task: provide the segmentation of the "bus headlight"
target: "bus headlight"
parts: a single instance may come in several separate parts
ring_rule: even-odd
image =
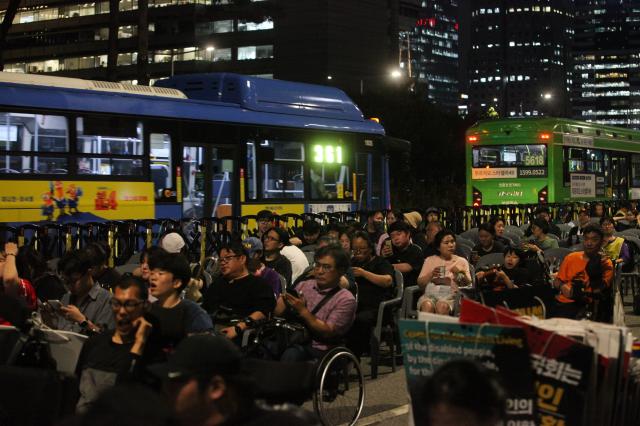
[[[472,198],[473,202],[472,203],[473,207],[480,207],[482,204],[482,193],[476,187],[472,187]]]
[[[538,193],[538,199],[539,203],[547,203],[548,201],[548,188],[546,185],[545,187],[541,189]]]

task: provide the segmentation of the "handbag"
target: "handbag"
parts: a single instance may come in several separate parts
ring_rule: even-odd
[[[287,316],[288,321],[280,326],[285,332],[286,338],[284,339],[287,347],[295,344],[304,345],[310,343],[312,340],[312,333],[297,314],[296,312]],[[341,286],[336,286],[320,300],[316,306],[312,309],[310,313],[315,316],[315,314],[341,290]],[[294,319],[289,317],[294,316]]]

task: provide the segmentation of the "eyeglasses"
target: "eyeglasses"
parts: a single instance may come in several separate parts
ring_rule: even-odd
[[[219,261],[221,264],[225,264],[231,261],[231,259],[240,257],[240,255],[231,255],[229,256],[221,257],[220,256]]]
[[[264,240],[272,241],[277,242],[281,241],[278,238],[267,235],[264,238]]]
[[[368,252],[369,250],[368,248],[358,249],[359,248],[355,248],[351,250],[353,254],[363,254]]]
[[[316,270],[320,269],[324,272],[329,272],[333,270],[334,268],[334,266],[333,265],[318,263],[314,263],[312,267]]]
[[[112,298],[110,302],[111,306],[113,310],[118,311],[124,306],[125,310],[128,312],[132,312],[140,305],[144,303],[144,301],[138,300],[139,301],[133,300],[127,300],[123,302],[117,299]]]

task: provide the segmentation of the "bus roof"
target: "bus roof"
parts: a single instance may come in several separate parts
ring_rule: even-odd
[[[615,139],[634,140],[640,141],[640,131],[624,128],[583,121],[551,117],[519,117],[515,118],[495,119],[480,120],[470,127],[467,131],[467,135],[490,133],[508,134],[513,131],[530,132],[548,131],[552,132],[571,133]]]
[[[111,113],[130,115],[198,120],[334,131],[340,131],[384,135],[384,129],[378,123],[364,119],[356,105],[342,92],[334,88],[227,74],[217,77],[218,81],[232,81],[237,86],[248,87],[249,90],[239,90],[235,97],[228,94],[211,99],[186,99],[180,90],[161,86],[172,84],[164,83],[144,90],[144,94],[135,88],[146,86],[124,85],[116,87],[119,83],[100,82],[56,77],[25,75],[17,77],[11,73],[0,73],[0,104],[5,107],[33,108],[80,112]]]

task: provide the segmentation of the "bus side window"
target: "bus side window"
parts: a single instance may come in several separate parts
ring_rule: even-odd
[[[157,198],[163,198],[163,190],[173,188],[172,172],[173,168],[172,158],[171,154],[172,150],[171,137],[169,134],[159,133],[152,133],[149,135],[150,141],[150,171],[151,179],[154,184],[154,192]]]
[[[2,154],[0,158],[0,174],[66,174],[68,170],[68,159],[59,153],[67,153],[69,148],[67,117],[61,116],[4,112],[0,114],[0,151],[18,151],[21,155],[11,154]]]
[[[261,140],[259,147],[259,158],[261,166],[262,186],[261,197],[264,199],[277,199],[304,198],[304,145],[300,142]]]
[[[86,116],[76,118],[77,144],[78,157],[77,162],[77,173],[81,175],[143,176],[143,124],[133,118],[110,116]]]

